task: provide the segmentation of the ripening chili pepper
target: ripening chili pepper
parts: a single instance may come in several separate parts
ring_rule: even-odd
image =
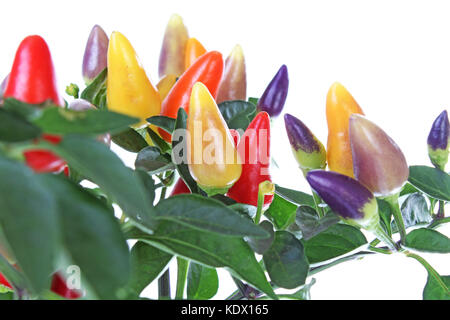
[[[305,175],[311,170],[318,169],[324,169],[326,166],[326,151],[323,145],[302,121],[295,117],[289,114],[285,114],[284,117],[286,130],[294,156],[297,162]]]
[[[187,29],[184,24],[182,19],[178,14],[173,14],[170,18],[167,27],[166,27],[159,59],[159,77],[161,78],[166,75],[171,74],[179,77],[185,70],[185,58],[186,44],[189,37]]]
[[[8,281],[2,274],[1,272],[0,275],[0,286],[2,285],[10,289],[13,289],[11,285]]]
[[[197,183],[208,195],[221,194],[225,194],[228,190],[241,176],[242,168],[239,155],[235,148],[233,139],[213,97],[203,83],[196,83],[193,88],[190,100],[190,111],[187,123],[187,130],[190,136],[190,143],[188,143],[187,157],[189,169],[192,176]]]
[[[258,102],[257,109],[260,111],[264,111],[268,113],[272,117],[277,117],[282,111],[285,104],[288,92],[289,85],[288,70],[286,65],[282,65],[278,71],[265,90]]]
[[[175,185],[174,186],[170,195],[171,197],[180,194],[190,194],[191,192],[190,190],[182,178],[179,178]]]
[[[215,98],[217,93],[218,86],[222,77],[223,67],[223,62],[222,55],[216,51],[211,51],[201,56],[178,80],[162,103],[161,110],[161,115],[173,118],[177,117],[178,108],[183,108],[189,115],[190,96],[195,83],[200,82],[206,86],[211,95]],[[171,135],[159,127],[159,133],[167,142],[171,142]]]
[[[450,125],[447,112],[445,109],[434,121],[427,140],[428,148],[428,154],[430,159],[434,166],[444,171],[446,165],[448,161],[449,154],[450,138]]]
[[[195,38],[189,38],[186,43],[185,60],[185,70],[186,70],[201,56],[207,52],[203,45]]]
[[[399,192],[408,178],[409,174],[409,169],[404,155],[395,142],[378,126],[361,115],[354,114],[350,117],[349,126],[349,134],[351,145],[354,174],[355,178],[369,189],[376,196],[380,196],[385,197]]]
[[[175,84],[177,80],[177,76],[173,75],[167,75],[160,79],[160,80],[157,85],[157,89],[160,95],[161,101],[163,101],[166,97],[172,88]]]
[[[233,49],[230,55],[226,59],[224,68],[224,72],[219,88],[216,101],[220,103],[224,101],[235,100],[246,100],[246,69],[245,60],[242,48],[240,45],[236,45]]]
[[[256,206],[258,202],[258,192],[260,183],[267,181],[271,181],[271,177],[269,172],[270,160],[270,116],[265,112],[259,112],[249,125],[242,137],[238,146],[238,150],[242,163],[242,172],[239,180],[229,189],[227,196],[238,202]],[[268,207],[273,200],[273,194],[269,194],[264,196],[264,206]]]
[[[146,124],[146,119],[152,116],[159,115],[161,109],[161,103],[159,93],[151,83],[139,61],[135,51],[131,44],[125,36],[119,32],[113,32],[110,39],[108,50],[107,63],[108,67],[107,88],[107,102],[109,110],[135,117],[141,120],[134,126],[139,127]]]
[[[107,55],[109,40],[107,35],[103,29],[99,25],[95,25],[92,29],[88,38],[84,53],[82,67],[82,75],[84,80],[87,85],[91,83],[98,75],[101,72],[107,67]]]
[[[58,91],[55,74],[51,55],[48,46],[43,38],[36,35],[25,37],[21,43],[17,51],[4,94],[4,98],[11,97],[26,103],[33,104],[40,104],[45,102],[49,102],[62,107],[65,104]],[[23,152],[27,165],[37,172],[59,172],[66,166],[65,161],[47,150],[31,150]],[[62,139],[58,136],[44,134],[41,138],[51,143],[58,143]]]
[[[66,281],[62,275],[58,272],[57,272],[53,275],[52,280],[51,287],[51,291],[67,299],[76,299],[81,297],[83,295],[78,290],[72,289],[71,289],[67,286]]]
[[[363,111],[348,91],[340,83],[336,82],[330,88],[327,95],[326,106],[326,114],[328,126],[327,159],[329,169],[346,175],[354,178],[353,170],[352,155],[349,136],[349,119],[351,115],[355,113],[364,115]]]

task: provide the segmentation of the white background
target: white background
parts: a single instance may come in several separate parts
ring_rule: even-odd
[[[401,147],[410,164],[429,164],[426,147],[426,139],[433,119],[450,104],[450,7],[446,1],[247,1],[240,0],[214,1],[41,1],[9,1],[2,3],[0,62],[0,77],[4,77],[10,70],[16,49],[22,39],[29,34],[39,34],[45,38],[51,48],[61,93],[71,81],[82,85],[81,66],[85,43],[93,24],[100,24],[108,34],[115,30],[122,32],[133,44],[152,82],[156,85],[158,57],[165,27],[171,14],[178,13],[183,17],[190,34],[200,40],[207,49],[221,51],[226,57],[235,44],[242,44],[247,64],[248,95],[258,97],[281,65],[287,64],[290,77],[290,89],[285,110],[303,120],[322,142],[326,143],[327,131],[325,115],[326,94],[333,81],[339,81],[350,91],[370,119],[381,126]],[[312,290],[312,299],[420,299],[427,273],[416,261],[401,255],[368,258],[343,264],[313,277],[318,281]],[[272,152],[282,170],[273,170],[273,180],[284,186],[308,192],[307,186],[291,155],[282,117],[274,122]],[[450,274],[450,255],[424,255],[440,274]],[[235,288],[228,275],[223,272],[220,292],[215,298],[223,298]],[[121,153],[126,163],[132,164],[134,159],[128,154]],[[152,288],[148,288],[149,295],[154,296]],[[448,229],[439,229],[449,235]]]

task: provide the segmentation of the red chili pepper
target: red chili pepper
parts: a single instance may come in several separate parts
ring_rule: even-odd
[[[12,289],[12,286],[11,285],[5,277],[0,273],[0,285],[2,285],[11,289]]]
[[[11,97],[26,103],[33,104],[40,104],[46,102],[51,102],[59,106],[63,106],[64,102],[58,92],[55,74],[51,55],[48,47],[44,39],[36,35],[25,37],[21,43],[17,51],[8,82],[7,86],[4,93],[4,98]],[[65,161],[48,151],[43,150],[24,151],[24,155],[27,165],[37,172],[58,172],[64,169]],[[43,135],[43,139],[54,144],[58,143],[62,139],[58,136],[50,135]]]
[[[83,295],[77,290],[68,288],[66,281],[61,274],[57,273],[55,273],[52,278],[51,291],[67,299],[76,299],[81,297]]]
[[[189,188],[187,186],[182,178],[179,178],[174,187],[170,195],[170,197],[180,194],[190,194],[191,192]]]
[[[175,84],[162,103],[161,111],[161,115],[173,118],[176,118],[177,114],[179,108],[184,108],[188,114],[191,92],[193,87],[196,82],[201,82],[206,86],[213,97],[215,98],[217,93],[219,84],[221,80],[223,71],[223,59],[221,53],[214,50],[203,55],[194,62],[190,68],[185,71]],[[161,128],[158,128],[160,134],[167,142],[171,142],[171,135]]]
[[[270,157],[270,118],[267,112],[259,112],[250,124],[242,137],[238,145],[238,150],[242,163],[242,173],[239,179],[228,191],[228,196],[238,202],[247,204],[257,206],[259,184],[267,180],[272,181],[269,173]],[[264,206],[267,207],[273,201],[273,195],[266,195],[264,199]]]

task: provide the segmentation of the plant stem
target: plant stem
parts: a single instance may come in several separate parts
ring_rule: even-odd
[[[399,193],[395,194],[384,198],[383,199],[387,201],[392,211],[394,219],[396,223],[400,236],[400,240],[402,244],[405,244],[406,234],[405,226],[404,223],[401,211],[398,203]]]
[[[189,261],[185,259],[178,257],[177,258],[177,282],[175,299],[178,300],[182,300],[184,296],[184,290],[187,278],[187,272],[189,264]]]
[[[439,274],[425,259],[418,255],[410,252],[406,251],[404,252],[406,256],[414,259],[424,266],[430,276],[434,278],[439,284],[442,288],[446,288],[448,290],[447,286],[443,281],[440,275]]]
[[[158,280],[158,296],[160,300],[168,300],[171,298],[170,285],[170,276],[169,269],[167,269],[160,277]],[[166,194],[167,188],[168,187],[163,187],[161,191],[160,201],[164,199]]]
[[[258,194],[257,210],[256,213],[254,220],[255,224],[259,224],[262,214],[262,210],[264,203],[264,195],[263,193],[259,191]]]
[[[341,258],[327,264],[316,267],[310,269],[308,276],[310,276],[316,274],[321,271],[325,270],[329,268],[339,264],[343,262],[349,261],[362,258],[365,256],[373,254],[375,254],[371,252],[367,252],[363,251],[365,252],[360,252],[352,255]]]
[[[164,186],[161,190],[160,201],[164,199],[165,199],[166,193],[167,191],[167,187]]]
[[[14,288],[18,296],[23,297],[23,293],[25,288],[25,280],[22,274],[17,270],[0,254],[0,273],[4,275],[8,280]]]
[[[438,212],[436,217],[437,219],[441,219],[445,217],[445,202],[442,200],[440,200],[439,203],[439,207]]]
[[[319,205],[323,202],[322,201],[318,194],[312,189],[311,189],[317,213],[320,219],[321,218],[324,216],[323,208]]]
[[[246,285],[241,281],[233,276],[232,277],[232,278],[238,288],[238,290],[242,297],[246,297]]]
[[[450,221],[450,217],[446,217],[444,218],[435,220],[426,228],[433,228],[433,229],[440,225],[445,223],[449,223]]]
[[[372,246],[370,246],[367,248],[371,251],[380,253],[385,254],[392,254],[392,251],[388,249],[385,249]]]
[[[396,243],[393,241],[391,237],[389,237],[382,227],[380,223],[379,222],[374,230],[371,230],[379,240],[380,240],[387,244],[387,245],[390,249],[394,251],[398,251],[398,247]]]

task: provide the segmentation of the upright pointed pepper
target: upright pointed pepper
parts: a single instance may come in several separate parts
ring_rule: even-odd
[[[264,111],[268,113],[271,117],[276,117],[281,113],[286,101],[289,85],[288,70],[286,65],[282,65],[263,93],[258,102],[257,109],[260,111]]]
[[[186,44],[189,37],[187,29],[183,23],[182,17],[174,13],[170,18],[164,34],[163,42],[159,59],[159,77],[161,78],[166,75],[171,74],[179,76],[185,71],[185,58]]]
[[[47,44],[43,38],[37,35],[25,37],[18,48],[3,97],[6,98],[11,97],[26,103],[33,104],[41,104],[47,102],[55,104],[59,106],[64,106],[64,102],[58,91],[52,58]],[[27,165],[37,172],[58,172],[64,169],[65,165],[65,161],[49,151],[45,150],[32,150],[24,152],[25,161]],[[58,143],[62,139],[58,136],[45,134],[41,137],[51,143]]]
[[[368,189],[355,179],[336,172],[320,170],[312,170],[305,176],[311,186],[336,214],[338,214],[346,223],[360,227],[372,232],[393,249],[396,250],[396,245],[386,234],[380,226],[377,201],[373,194]]]
[[[259,112],[252,121],[241,138],[238,146],[238,150],[242,163],[242,173],[239,179],[230,189],[227,195],[231,198],[238,202],[256,206],[258,201],[258,196],[259,184],[265,181],[271,181],[271,177],[269,172],[269,168],[271,160],[270,155],[270,116],[265,112]],[[264,206],[268,207],[273,200],[273,195],[266,195],[264,199]]]
[[[187,41],[186,45],[185,58],[185,70],[186,70],[201,56],[207,52],[207,51],[201,43],[195,38],[189,38]]]
[[[201,83],[196,83],[193,88],[190,100],[190,111],[187,126],[187,130],[190,135],[190,143],[188,143],[187,157],[189,169],[192,176],[201,188],[210,195],[219,194],[225,194],[232,185],[238,180],[241,175],[242,169],[240,158],[234,144],[233,139],[212,95],[209,92],[206,86]]]
[[[189,115],[190,96],[195,83],[200,82],[204,84],[208,89],[213,98],[216,98],[217,91],[223,72],[223,62],[222,55],[216,51],[211,51],[201,56],[177,81],[162,103],[161,110],[161,115],[173,118],[177,117],[178,108],[183,108]],[[159,127],[159,133],[167,142],[171,142],[171,135]]]
[[[330,88],[327,95],[326,108],[326,112],[328,127],[327,158],[328,166],[330,170],[334,171],[353,177],[353,171],[352,154],[350,146],[349,131],[349,119],[351,115],[355,113],[364,115],[363,111],[348,91],[340,83],[336,82]]]
[[[324,169],[326,166],[326,151],[322,143],[320,142],[303,122],[297,118],[289,114],[285,114],[284,117],[286,130],[291,145],[292,151],[296,160],[305,176],[310,170],[319,169]]]
[[[172,88],[175,84],[178,78],[174,75],[167,75],[160,79],[160,80],[157,85],[157,89],[160,95],[161,101],[165,101],[164,100]]]
[[[125,36],[118,32],[113,32],[109,44],[107,62],[108,66],[107,89],[107,98],[108,108],[113,111],[129,115],[140,119],[140,122],[134,126],[140,127],[146,123],[146,119],[152,116],[159,115],[161,108],[161,103],[159,93],[151,83],[139,61],[135,51],[131,44]]]
[[[182,178],[179,178],[177,182],[175,184],[173,189],[172,190],[170,195],[171,197],[180,194],[190,194],[191,192],[190,190]]]
[[[219,89],[217,96],[217,103],[230,100],[246,100],[246,69],[245,60],[242,48],[240,45],[236,45],[233,49],[231,53],[227,58],[225,62],[224,73],[220,84]]]
[[[88,38],[84,53],[82,67],[82,75],[85,82],[88,85],[97,77],[100,72],[104,70],[107,66],[107,55],[109,40],[107,35],[103,29],[99,25],[95,25],[92,29]]]
[[[450,146],[450,125],[447,112],[445,109],[434,121],[427,140],[428,148],[428,154],[431,161],[435,167],[443,171],[445,170],[445,167],[448,161]]]

